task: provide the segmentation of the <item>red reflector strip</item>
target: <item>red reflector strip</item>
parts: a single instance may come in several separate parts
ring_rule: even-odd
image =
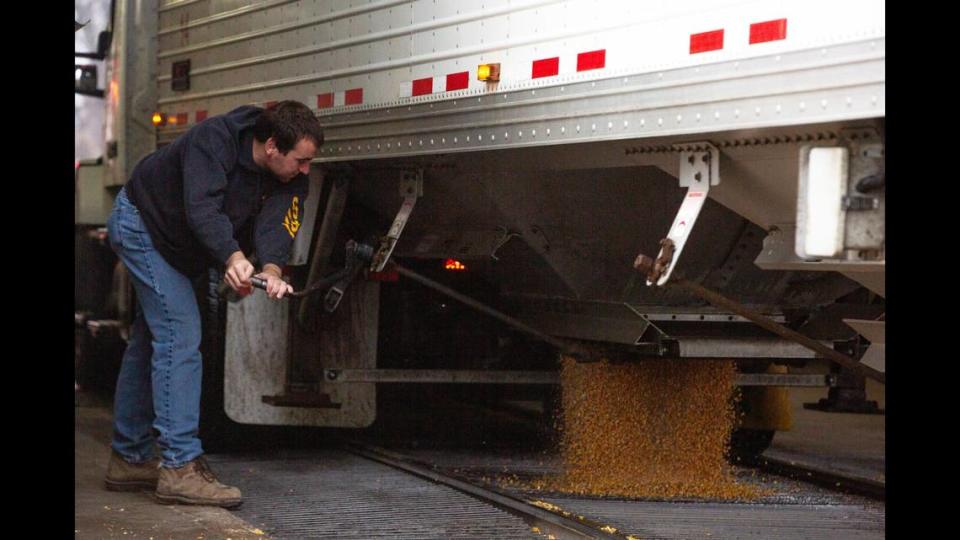
[[[425,78],[412,81],[412,95],[415,96],[430,94],[432,93],[433,78],[432,77],[428,78]]]
[[[558,75],[559,69],[559,57],[550,58],[534,61],[532,67],[532,78],[538,78]]]
[[[453,91],[468,88],[469,80],[469,72],[459,72],[461,73],[448,74],[446,77],[446,91]]]
[[[749,42],[750,44],[781,40],[786,39],[786,31],[787,19],[775,20],[752,24],[750,27],[750,37]]]
[[[367,274],[367,279],[371,281],[376,281],[395,282],[399,280],[399,274],[397,270],[388,270],[380,272],[371,272]]]
[[[200,122],[206,119],[208,115],[208,114],[206,110],[200,110],[196,112],[196,122]]]
[[[363,88],[358,88],[356,89],[350,89],[345,92],[345,104],[350,105],[363,104]]]
[[[599,69],[605,67],[605,49],[601,50],[593,51],[578,54],[577,59],[577,72],[595,69]]]
[[[317,94],[317,107],[322,109],[323,108],[329,108],[333,107],[334,101],[334,93],[326,93],[324,94]]]
[[[176,117],[176,123],[179,125],[184,125],[188,123],[188,113],[178,113]]]
[[[723,45],[724,29],[696,34],[692,34],[690,38],[690,54],[694,54],[709,51],[722,49]]]

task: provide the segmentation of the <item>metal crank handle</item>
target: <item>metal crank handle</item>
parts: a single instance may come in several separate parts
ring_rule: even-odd
[[[267,280],[263,278],[256,277],[252,277],[251,282],[252,286],[266,291],[267,285]]]
[[[251,277],[251,286],[264,290],[266,290],[267,286],[267,280],[263,278]],[[287,293],[283,298],[299,298],[305,296],[310,293],[316,291],[307,289],[309,290],[303,291],[296,291]]]

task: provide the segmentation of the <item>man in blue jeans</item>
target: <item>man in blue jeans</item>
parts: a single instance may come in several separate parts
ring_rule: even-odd
[[[307,192],[310,163],[324,138],[320,123],[309,108],[296,101],[282,101],[266,110],[247,105],[199,123],[172,142],[140,160],[118,196],[107,224],[110,244],[129,271],[137,298],[137,310],[118,378],[114,406],[114,432],[105,485],[110,490],[154,489],[159,503],[204,504],[231,507],[241,504],[240,490],[219,483],[205,462],[198,432],[201,385],[201,319],[193,281],[211,266],[223,267],[225,280],[234,290],[245,292],[256,270],[245,254],[254,251],[262,266],[257,276],[266,280],[268,297],[279,299],[293,290],[280,275],[299,225],[300,213]]]

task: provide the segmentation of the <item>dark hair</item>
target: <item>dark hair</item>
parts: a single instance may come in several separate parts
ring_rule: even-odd
[[[303,138],[312,138],[317,148],[323,144],[324,136],[320,123],[315,114],[305,105],[299,102],[291,100],[283,100],[268,108],[257,118],[253,131],[255,139],[262,143],[273,137],[276,143],[277,148],[282,154],[286,154]]]

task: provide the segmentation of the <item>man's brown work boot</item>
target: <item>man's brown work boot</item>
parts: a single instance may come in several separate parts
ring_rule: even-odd
[[[189,504],[218,506],[228,508],[239,506],[242,502],[240,489],[224,485],[218,481],[203,456],[201,456],[179,468],[169,468],[161,467],[159,480],[156,490],[156,499],[163,504]]]
[[[111,453],[104,482],[106,489],[113,491],[135,491],[147,489],[151,490],[156,488],[160,474],[160,458],[154,458],[143,463],[139,464],[130,463],[123,459],[114,449]]]

